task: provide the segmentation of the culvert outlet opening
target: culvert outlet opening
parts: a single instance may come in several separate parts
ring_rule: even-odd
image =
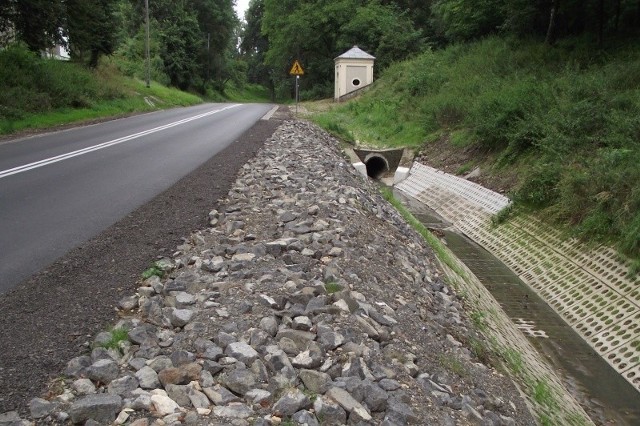
[[[368,176],[373,179],[377,180],[383,177],[384,174],[389,171],[389,166],[387,162],[383,157],[379,156],[371,156],[365,163]]]

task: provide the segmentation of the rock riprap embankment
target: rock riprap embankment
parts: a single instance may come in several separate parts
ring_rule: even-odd
[[[121,318],[113,332],[100,333],[88,346],[93,350],[68,362],[65,378],[54,383],[47,399],[35,398],[30,404],[32,419],[22,422],[154,425],[188,424],[251,425],[303,424],[312,425],[506,425],[535,424],[524,401],[510,380],[478,360],[470,343],[478,340],[460,299],[446,284],[430,249],[381,197],[376,187],[354,171],[340,155],[337,142],[313,125],[291,120],[282,125],[255,158],[243,167],[232,190],[217,210],[209,213],[211,227],[192,234],[173,256],[157,263],[164,277],[153,276],[140,283],[135,296],[121,300]],[[14,413],[5,413],[3,420],[21,422]]]

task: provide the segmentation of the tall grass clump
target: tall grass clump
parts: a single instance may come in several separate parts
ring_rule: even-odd
[[[99,80],[88,70],[74,63],[40,58],[20,44],[14,44],[0,52],[0,119],[20,119],[29,114],[49,111],[59,108],[69,107],[74,108],[91,106],[96,99],[113,99],[125,95],[112,86],[101,85]]]
[[[193,105],[202,101],[199,97],[153,82],[148,89],[143,81],[123,76],[110,58],[104,58],[96,69],[89,69],[77,63],[42,58],[27,49],[24,45],[14,44],[0,51],[0,134],[6,134],[25,129],[53,127],[57,125],[98,118],[169,107]]]
[[[633,259],[640,259],[640,95],[640,43],[634,40],[611,40],[609,45],[599,47],[581,39],[567,39],[552,47],[538,41],[490,37],[473,43],[453,45],[441,50],[428,51],[411,60],[394,64],[385,70],[369,92],[324,114],[318,121],[345,128],[363,144],[385,147],[400,146],[418,147],[439,140],[450,141],[450,150],[470,148],[486,171],[497,174],[515,167],[518,171],[518,180],[513,182],[512,194],[516,207],[540,211],[548,219],[567,228],[574,235],[593,242],[613,244]]]

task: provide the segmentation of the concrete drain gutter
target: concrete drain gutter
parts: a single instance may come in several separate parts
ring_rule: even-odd
[[[407,179],[399,183],[396,188],[428,206],[450,223],[503,262],[557,313],[621,376],[636,390],[640,392],[640,277],[627,277],[628,264],[620,260],[615,251],[607,247],[591,248],[575,240],[562,239],[559,232],[529,216],[519,216],[500,226],[491,227],[490,217],[509,204],[507,198],[474,183],[415,162]]]

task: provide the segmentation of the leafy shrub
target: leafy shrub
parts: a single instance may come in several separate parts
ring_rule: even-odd
[[[547,207],[557,201],[559,193],[558,186],[561,176],[561,169],[556,163],[543,163],[541,164],[536,164],[523,179],[523,183],[517,191],[514,196],[515,201],[535,208]]]
[[[44,112],[64,108],[77,108],[90,106],[99,99],[112,99],[122,95],[118,88],[104,83],[102,79],[91,71],[75,63],[50,59],[44,59],[39,57],[20,44],[15,44],[0,52],[0,106],[0,118],[11,120],[21,119],[30,114]]]

